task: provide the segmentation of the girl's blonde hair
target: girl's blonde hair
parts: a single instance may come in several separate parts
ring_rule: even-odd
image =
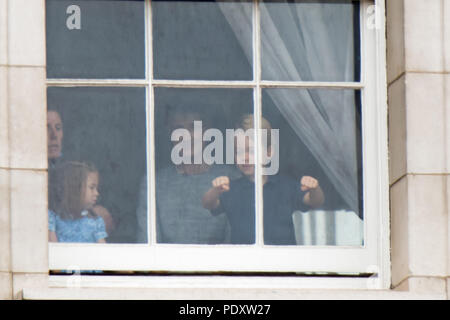
[[[254,118],[253,114],[243,114],[238,120],[235,126],[235,129],[241,129],[246,130],[251,129],[255,129]],[[261,129],[267,130],[267,147],[271,146],[271,129],[272,129],[271,125],[269,121],[263,117],[261,117]]]
[[[53,211],[64,219],[79,219],[83,210],[82,201],[86,191],[86,183],[88,174],[94,172],[98,172],[98,171],[93,164],[82,162],[68,161],[49,171],[49,209]]]

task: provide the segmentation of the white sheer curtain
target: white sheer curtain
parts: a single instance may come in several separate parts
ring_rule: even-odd
[[[262,74],[263,80],[309,81],[353,81],[355,69],[353,18],[353,6],[351,1],[313,1],[291,2],[260,2]],[[319,163],[331,182],[352,211],[358,212],[359,203],[358,196],[357,143],[356,138],[359,134],[355,118],[355,94],[353,90],[311,89],[270,89],[266,91],[280,112]],[[251,40],[244,37],[241,31],[252,27],[251,15],[245,12],[240,2],[218,2],[221,10],[242,46],[249,61],[253,61],[253,54],[244,44]]]

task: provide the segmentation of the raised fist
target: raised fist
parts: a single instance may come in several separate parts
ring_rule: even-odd
[[[319,187],[319,183],[318,180],[312,177],[308,176],[303,176],[301,179],[300,183],[301,185],[301,190],[303,191],[307,191],[318,188]]]
[[[212,186],[217,189],[221,193],[226,192],[230,190],[230,181],[228,177],[226,176],[221,176],[219,177],[218,177],[212,181]]]

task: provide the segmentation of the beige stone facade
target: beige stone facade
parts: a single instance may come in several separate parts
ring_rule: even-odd
[[[392,287],[401,290],[428,292],[445,292],[449,273],[449,239],[448,235],[449,221],[448,209],[449,137],[449,112],[450,100],[448,82],[450,54],[448,43],[450,39],[449,17],[450,5],[448,1],[432,1],[408,0],[406,1],[387,1],[387,51],[390,169],[391,213]]]
[[[388,104],[390,198],[391,290],[353,290],[259,289],[255,288],[222,290],[211,288],[180,289],[160,288],[135,288],[117,285],[111,288],[52,288],[48,274],[47,206],[46,116],[45,0],[0,0],[0,299],[35,298],[96,298],[203,299],[207,298],[242,299],[324,299],[450,299],[450,250],[448,200],[450,196],[450,181],[448,175],[450,167],[450,0],[389,0],[376,2],[386,9]]]

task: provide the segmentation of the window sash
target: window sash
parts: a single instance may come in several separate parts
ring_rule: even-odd
[[[388,279],[388,207],[387,150],[387,124],[384,120],[387,112],[385,78],[385,54],[384,23],[379,30],[369,30],[365,24],[367,12],[373,1],[361,0],[360,13],[361,29],[361,82],[317,82],[271,81],[261,80],[259,17],[259,0],[254,0],[253,13],[253,65],[254,81],[202,81],[180,80],[153,80],[152,16],[151,1],[146,1],[146,80],[120,79],[47,79],[47,86],[63,86],[67,87],[88,86],[134,86],[147,88],[147,154],[149,221],[149,244],[110,244],[49,243],[49,270],[77,268],[85,269],[153,271],[194,272],[215,272],[219,271],[242,272],[316,272],[354,274],[377,273]],[[223,245],[169,245],[156,243],[155,173],[154,122],[154,87],[217,88],[253,88],[254,94],[255,124],[259,126],[261,111],[261,91],[265,88],[309,88],[352,89],[361,90],[362,106],[362,133],[364,221],[364,246],[358,247],[326,246],[297,246],[293,247],[273,246],[262,246],[262,232],[258,233],[256,245],[249,246]],[[262,231],[262,201],[261,168],[257,165],[256,182],[258,187],[256,208],[258,229]],[[384,0],[374,1],[378,10],[384,10]],[[257,164],[261,162],[259,143],[256,143]],[[379,12],[379,16],[384,19],[383,12]]]

